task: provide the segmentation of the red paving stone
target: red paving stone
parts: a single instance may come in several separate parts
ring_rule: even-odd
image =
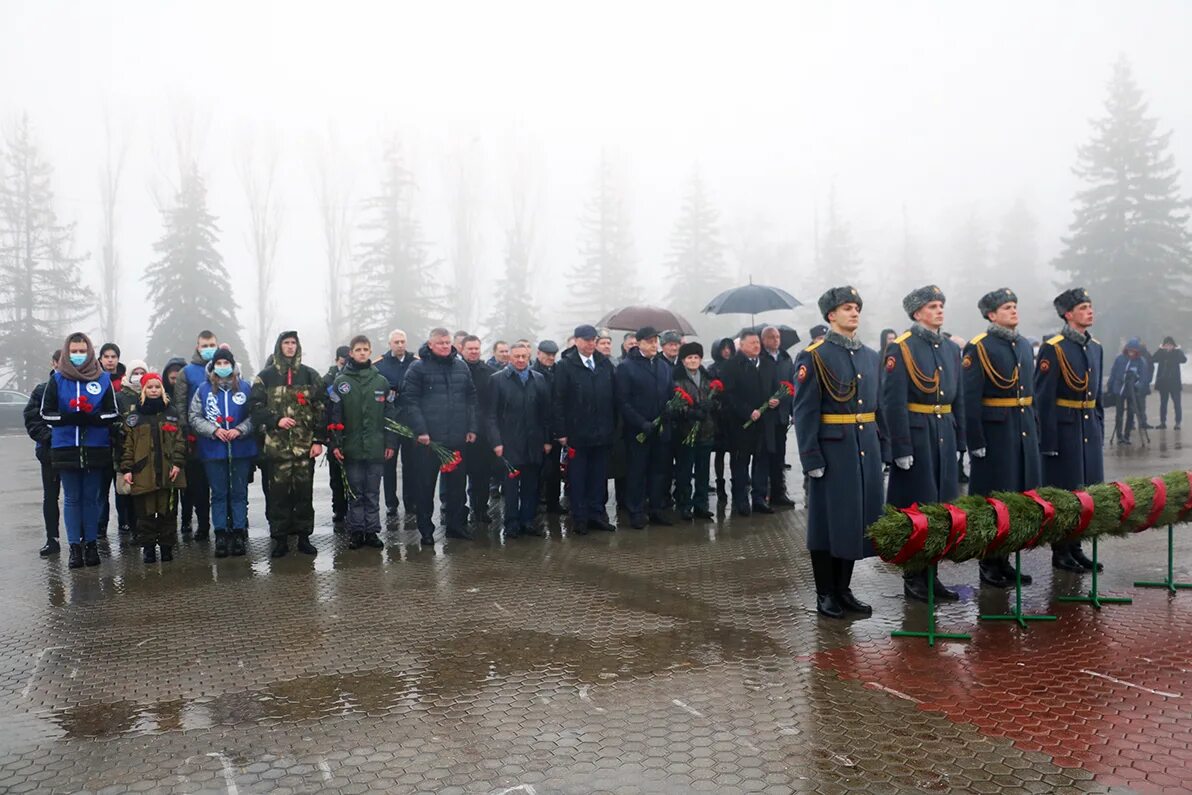
[[[934,649],[921,640],[894,638],[830,650],[813,656],[814,664],[877,689],[888,688],[918,701],[921,710],[942,713],[955,722],[971,724],[987,735],[1007,738],[1020,750],[1045,752],[1060,766],[1085,769],[1106,786],[1128,786],[1140,792],[1174,794],[1192,791],[1192,618],[1192,593],[1171,598],[1157,592],[1135,592],[1133,605],[1107,607],[1098,613],[1088,606],[1059,606],[1058,622],[1033,624],[1025,633],[1011,626],[982,623],[972,629],[972,643],[938,642]]]

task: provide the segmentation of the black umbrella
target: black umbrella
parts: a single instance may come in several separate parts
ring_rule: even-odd
[[[754,315],[763,312],[786,309],[793,309],[802,305],[800,301],[784,290],[772,286],[756,285],[751,282],[747,285],[732,288],[721,293],[711,300],[701,311],[710,314],[718,314],[737,313]]]
[[[796,330],[786,325],[780,324],[760,324],[754,326],[743,328],[738,334],[738,338],[743,334],[747,332],[756,333],[760,335],[763,329],[771,326],[779,330],[780,336],[780,348],[786,351],[800,341],[800,336]]]
[[[660,331],[675,330],[685,335],[693,335],[697,333],[692,325],[682,316],[668,309],[645,305],[633,305],[616,309],[604,316],[596,325],[614,330],[635,331],[646,326],[652,326]]]

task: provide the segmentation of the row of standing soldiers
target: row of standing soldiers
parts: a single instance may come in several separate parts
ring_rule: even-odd
[[[1074,490],[1103,481],[1102,347],[1089,333],[1094,317],[1091,299],[1084,288],[1067,289],[1052,302],[1064,324],[1061,331],[1043,343],[1036,358],[1029,340],[1018,333],[1017,296],[1005,287],[984,295],[977,305],[989,328],[960,348],[943,333],[945,295],[934,285],[912,291],[902,303],[913,324],[880,354],[856,339],[863,300],[852,286],[829,289],[818,302],[831,331],[806,349],[795,359],[796,385],[793,414],[801,461],[808,478],[808,542],[816,584],[818,613],[837,619],[851,613],[870,615],[872,609],[853,595],[850,584],[854,561],[874,554],[864,529],[880,517],[887,502],[897,508],[954,500],[961,493],[958,454],[967,450],[972,460],[969,494],[988,495],[995,491],[1024,491],[1045,485]],[[1076,573],[1091,570],[1094,565],[1075,540],[1053,544],[1053,566]],[[995,588],[1013,585],[1016,571],[1005,556],[989,556],[980,562],[980,581]],[[926,601],[929,581],[925,572],[905,575],[906,596]],[[933,579],[935,598],[958,600],[958,594]],[[884,465],[889,467],[888,495],[885,491]]]

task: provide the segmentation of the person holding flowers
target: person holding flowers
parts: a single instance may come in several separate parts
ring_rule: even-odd
[[[450,332],[444,328],[434,328],[419,352],[419,357],[407,371],[400,399],[400,410],[405,422],[413,432],[418,448],[412,458],[418,470],[418,490],[416,498],[419,531],[423,544],[432,544],[434,531],[433,515],[437,482],[441,473],[444,483],[444,514],[440,518],[445,525],[447,538],[470,540],[471,536],[466,527],[465,484],[466,476],[458,461],[444,463],[435,448],[446,448],[458,453],[477,438],[477,394],[471,371],[453,347]]]
[[[48,381],[42,397],[40,416],[51,427],[50,460],[54,469],[58,471],[64,496],[63,511],[69,547],[69,568],[100,565],[97,542],[104,475],[113,466],[112,426],[119,418],[111,376],[101,368],[92,343],[86,334],[75,332],[66,339],[57,367]]]
[[[544,376],[530,368],[530,344],[517,341],[509,350],[508,365],[490,377],[485,416],[487,426],[486,431],[494,455],[505,463],[506,481],[504,485],[504,533],[507,540],[523,535],[542,536],[535,523],[538,500],[538,476],[543,460],[552,450],[550,426],[551,418],[551,393]]]
[[[649,326],[637,331],[638,347],[629,351],[615,373],[615,389],[618,407],[622,416],[628,464],[626,505],[633,529],[643,529],[647,523],[668,526],[672,524],[663,514],[670,449],[671,423],[667,422],[668,405],[676,393],[672,368],[658,354],[660,332]]]
[[[123,441],[118,471],[130,490],[135,520],[133,528],[134,543],[141,546],[145,564],[156,562],[159,547],[161,562],[172,561],[177,530],[177,491],[185,487],[185,469],[187,458],[187,442],[179,414],[170,404],[160,375],[151,371],[139,376],[137,404],[124,417]],[[130,369],[130,376],[135,373],[136,367]]]
[[[731,423],[729,427],[731,482],[733,514],[746,517],[753,512],[774,513],[766,502],[769,480],[769,456],[774,453],[775,427],[780,397],[776,365],[771,357],[762,355],[760,336],[754,331],[746,331],[741,335],[737,352],[722,367],[720,372],[725,384],[724,404]]]
[[[216,557],[243,556],[246,550],[248,493],[248,480],[258,451],[248,404],[250,385],[239,375],[234,356],[230,350],[219,348],[206,367],[207,379],[194,393],[188,411],[190,431],[197,437],[196,454],[203,465],[211,491],[211,519],[216,538],[214,553]]]
[[[265,487],[270,498],[265,505],[273,546],[272,557],[281,557],[289,553],[288,536],[297,535],[297,551],[307,555],[317,555],[317,550],[309,540],[314,528],[313,485],[315,463],[322,452],[326,434],[323,406],[325,393],[319,372],[302,363],[302,347],[297,331],[283,331],[277,339],[270,365],[261,371],[253,381],[249,401],[253,423],[263,434],[263,454],[268,462]]]
[[[695,518],[710,519],[714,515],[708,510],[710,466],[717,430],[716,416],[724,383],[712,378],[703,366],[703,347],[697,342],[688,342],[681,346],[678,353],[679,363],[674,369],[675,387],[689,397],[692,402],[676,422],[675,434],[679,444],[675,477],[676,493],[676,504],[682,518],[688,520]]]
[[[371,343],[368,337],[358,334],[349,342],[349,358],[328,392],[331,408],[328,429],[333,458],[342,464],[348,506],[345,525],[349,536],[349,549],[358,549],[364,546],[381,549],[384,545],[380,538],[380,492],[384,463],[394,456],[399,443],[398,437],[386,422],[396,419],[396,402],[389,382],[375,367],[371,359]]]

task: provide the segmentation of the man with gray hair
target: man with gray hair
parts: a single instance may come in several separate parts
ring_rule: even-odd
[[[788,435],[791,425],[793,397],[788,395],[779,399],[774,430],[774,450],[768,458],[768,504],[772,507],[794,507],[794,501],[788,496],[785,479],[785,469]],[[776,327],[768,326],[762,330],[761,339],[764,355],[769,357],[775,364],[776,375],[778,382],[794,383],[795,373],[793,361],[789,353],[781,347],[781,333]]]
[[[414,441],[409,439],[402,439],[398,454],[383,463],[383,486],[387,520],[392,521],[396,520],[399,501],[397,495],[397,460],[400,455],[402,464],[402,498],[405,502],[408,518],[416,515],[413,497],[416,490],[413,464],[411,463]],[[394,329],[388,336],[388,351],[374,363],[375,368],[388,380],[395,401],[400,394],[405,375],[415,358],[407,349],[407,335],[402,329]]]
[[[443,328],[434,328],[419,352],[419,359],[411,364],[406,374],[400,399],[400,408],[406,422],[415,434],[416,448],[413,456],[417,477],[416,504],[419,530],[423,544],[432,545],[435,527],[433,520],[435,490],[442,463],[430,446],[433,441],[461,454],[466,444],[475,442],[477,435],[476,389],[469,368],[453,348],[450,332]],[[447,538],[471,539],[466,527],[465,491],[465,472],[456,465],[442,472],[444,483],[444,509],[439,519],[445,524]]]

